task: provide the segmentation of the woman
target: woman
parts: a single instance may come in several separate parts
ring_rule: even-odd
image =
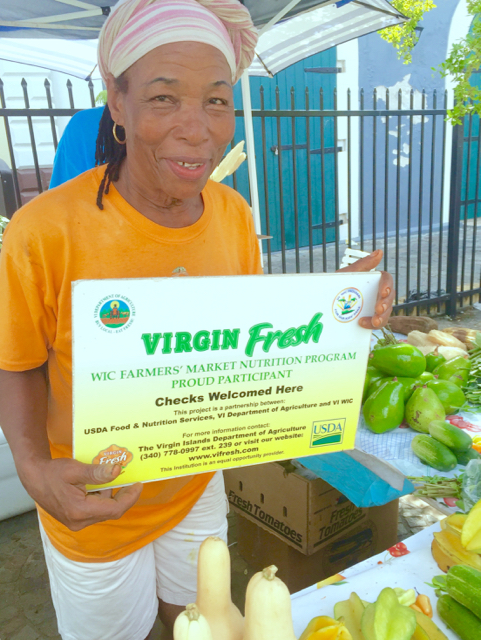
[[[107,483],[119,474],[119,467],[83,464],[71,459],[71,283],[79,279],[157,277],[185,273],[191,275],[261,274],[258,245],[248,204],[232,189],[207,181],[235,133],[232,86],[252,60],[257,37],[247,10],[236,0],[123,0],[107,19],[99,41],[99,65],[108,90],[110,127],[104,118],[98,141],[98,155],[106,163],[42,195],[18,212],[8,227],[1,256],[0,277],[3,326],[0,335],[0,422],[13,452],[21,480],[38,505],[43,540],[60,634],[67,640],[142,640],[147,637],[157,614],[170,628],[179,611],[195,598],[197,548],[207,535],[226,537],[226,501],[220,472],[123,488],[115,494],[86,494],[85,485]],[[362,319],[363,327],[382,326],[390,315],[393,296],[391,278],[384,275],[375,317]],[[370,270],[378,264],[381,255],[375,254],[354,266],[354,270]]]

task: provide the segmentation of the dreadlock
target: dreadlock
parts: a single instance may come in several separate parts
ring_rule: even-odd
[[[127,153],[126,144],[120,144],[114,139],[113,132],[114,123],[108,105],[106,105],[103,112],[99,125],[98,135],[96,143],[95,163],[96,167],[107,163],[106,169],[98,190],[96,203],[99,209],[103,211],[103,195],[109,193],[110,183],[118,181],[122,163]],[[123,73],[116,81],[117,88],[124,93],[127,91],[127,81]]]

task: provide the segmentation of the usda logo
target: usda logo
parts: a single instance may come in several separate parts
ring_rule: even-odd
[[[337,419],[313,422],[311,436],[311,440],[310,447],[318,447],[342,443],[346,421],[344,417],[343,419]]]

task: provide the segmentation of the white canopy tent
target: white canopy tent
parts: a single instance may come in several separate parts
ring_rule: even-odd
[[[253,64],[241,80],[244,111],[251,202],[257,233],[261,234],[261,223],[255,159],[252,111],[248,75],[270,76],[307,57],[361,36],[405,21],[404,17],[386,0],[266,0],[243,0],[261,33]],[[0,0],[0,58],[64,72],[82,78],[90,77],[96,63],[95,41],[104,22],[116,0],[15,0]],[[35,43],[26,48],[25,38],[35,38]],[[66,51],[65,38],[70,41]]]

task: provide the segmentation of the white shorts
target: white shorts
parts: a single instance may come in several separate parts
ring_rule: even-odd
[[[226,497],[222,472],[218,470],[207,486],[202,496],[180,524],[154,541],[124,558],[109,563],[82,563],[68,559],[55,549],[49,540],[41,524],[40,529],[50,581],[52,597],[57,617],[59,632],[63,640],[145,640],[154,624],[158,609],[158,598],[167,603],[184,606],[196,600],[196,578],[198,549],[204,539],[212,535],[220,537],[227,542],[227,522],[228,502]]]

